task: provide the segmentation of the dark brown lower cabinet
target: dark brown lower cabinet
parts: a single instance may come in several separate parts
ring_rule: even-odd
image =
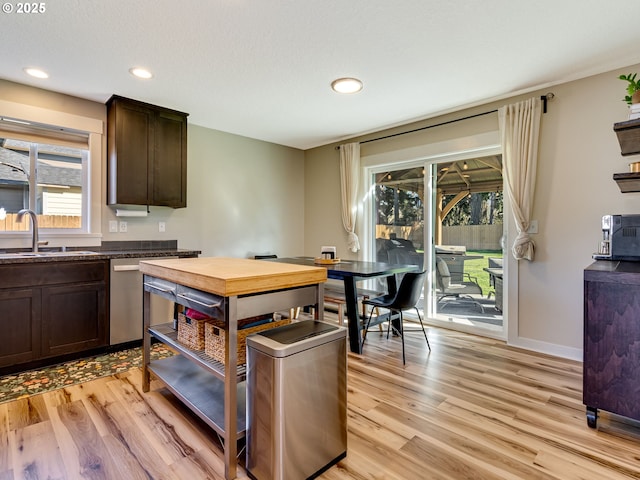
[[[55,356],[87,350],[102,346],[106,346],[108,342],[106,310],[106,287],[104,283],[98,282],[42,288],[42,356]]]
[[[600,409],[640,421],[640,262],[625,262],[599,261],[584,270],[584,354],[583,377],[583,402],[586,406],[587,424],[593,428],[597,427],[598,409]]]
[[[45,359],[52,359],[108,345],[109,331],[107,305],[107,289],[108,261],[82,261],[78,262],[64,262],[0,265],[0,324],[3,340],[0,344],[0,368],[26,364]]]
[[[0,344],[0,366],[26,363],[40,357],[40,316],[41,306],[39,289],[24,288],[0,289],[0,323],[3,338]]]

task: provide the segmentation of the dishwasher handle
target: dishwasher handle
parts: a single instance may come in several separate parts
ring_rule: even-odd
[[[115,265],[113,266],[113,270],[114,272],[135,271],[139,271],[140,269],[139,264],[134,264],[136,265]]]

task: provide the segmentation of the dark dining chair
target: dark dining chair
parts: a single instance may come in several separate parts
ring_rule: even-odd
[[[298,319],[300,312],[300,307],[292,307],[291,309],[290,307],[288,314],[290,319]],[[254,255],[254,259],[258,260],[262,260],[275,259],[279,257],[275,254],[263,254],[259,255]]]
[[[395,330],[401,338],[402,342],[403,365],[406,364],[404,336],[403,311],[411,309],[416,310],[429,351],[431,351],[429,342],[422,318],[418,309],[417,305],[422,293],[426,274],[426,270],[421,272],[411,272],[405,273],[402,279],[395,295],[389,294],[369,299],[363,301],[363,305],[368,305],[372,307],[371,312],[368,317],[363,336],[362,347],[364,346],[368,329],[370,325],[374,310],[381,308],[387,309],[391,312],[388,319],[387,338],[389,338],[390,330],[392,326],[391,313],[397,313],[399,317],[398,329],[393,325],[394,332]]]

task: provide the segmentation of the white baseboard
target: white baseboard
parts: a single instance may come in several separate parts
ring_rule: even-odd
[[[574,348],[526,338],[522,337],[517,337],[516,339],[507,341],[509,345],[546,354],[581,362],[583,361],[583,349]]]

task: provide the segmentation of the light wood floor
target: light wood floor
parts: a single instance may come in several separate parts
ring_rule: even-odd
[[[427,354],[424,338],[418,333],[409,334],[407,364],[403,369],[398,338],[388,340],[376,331],[370,332],[363,356],[348,354],[348,457],[322,475],[322,479],[640,479],[640,425],[603,415],[598,430],[588,429],[581,399],[581,364],[508,347],[498,341],[432,328],[428,332],[433,352]],[[224,468],[218,440],[156,382],[150,394],[142,394],[140,369],[123,374],[0,405],[0,479],[223,479]],[[239,468],[239,478],[246,478],[244,470]]]

